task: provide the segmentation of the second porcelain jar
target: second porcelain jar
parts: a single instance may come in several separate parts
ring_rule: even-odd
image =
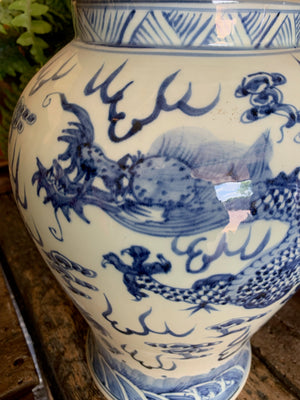
[[[30,233],[48,265],[90,325],[91,331],[88,342],[88,359],[95,381],[108,398],[116,400],[228,400],[236,397],[246,380],[250,364],[250,338],[294,293],[300,281],[299,264],[300,53],[300,4],[296,2],[157,2],[92,1],[78,0],[74,7],[76,38],[40,70],[25,90],[17,106],[11,127],[9,156],[11,179],[16,201]]]

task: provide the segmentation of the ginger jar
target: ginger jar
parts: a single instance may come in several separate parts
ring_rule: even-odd
[[[50,269],[90,325],[86,356],[94,379],[106,397],[115,400],[227,400],[236,398],[247,378],[251,361],[250,337],[295,293],[300,281],[299,261],[300,81],[300,2],[266,1],[111,1],[79,0],[74,2],[75,38],[38,72],[22,94],[14,113],[9,140],[9,165],[14,196],[29,232]]]

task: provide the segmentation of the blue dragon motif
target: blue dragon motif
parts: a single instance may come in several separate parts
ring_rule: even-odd
[[[136,277],[140,275],[152,276],[153,274],[162,273],[168,273],[171,269],[171,263],[167,260],[166,260],[162,254],[157,254],[158,261],[152,262],[146,262],[151,254],[149,250],[142,246],[132,246],[129,248],[121,251],[121,255],[127,254],[131,256],[134,262],[130,266],[124,263],[116,254],[111,252],[103,256],[102,266],[105,268],[107,264],[113,264],[117,270],[123,273],[123,281],[130,293],[139,301],[142,297],[147,297],[147,294],[141,291],[139,285],[137,284]]]
[[[178,238],[225,227],[229,221],[229,209],[216,195],[216,185],[221,183],[251,181],[252,197],[246,199],[243,210],[251,211],[252,218],[249,222],[259,219],[278,220],[289,224],[288,232],[280,244],[268,252],[264,250],[268,240],[267,235],[254,258],[239,274],[220,274],[197,280],[190,288],[178,288],[165,285],[153,278],[153,274],[170,272],[172,265],[162,254],[158,254],[156,262],[149,262],[150,251],[142,246],[134,245],[121,251],[120,255],[110,252],[103,256],[102,266],[112,265],[123,274],[123,281],[129,292],[136,300],[140,300],[150,292],[158,294],[168,300],[189,303],[193,312],[205,308],[208,312],[218,305],[232,304],[248,308],[263,308],[281,299],[295,286],[299,285],[299,167],[288,175],[281,173],[274,179],[269,164],[272,151],[269,132],[264,132],[250,148],[234,142],[223,142],[205,134],[199,129],[193,134],[186,128],[165,133],[156,139],[147,153],[127,154],[116,160],[111,159],[95,141],[94,127],[88,112],[81,106],[68,102],[64,93],[52,93],[45,98],[43,105],[48,107],[54,95],[58,96],[63,110],[76,117],[57,139],[67,145],[65,151],[59,155],[47,169],[37,157],[37,169],[32,178],[32,184],[37,184],[38,196],[43,188],[47,192],[43,202],[52,204],[56,218],[59,209],[67,220],[71,222],[71,212],[75,212],[84,222],[89,223],[83,211],[87,204],[101,209],[126,228],[149,235]],[[235,93],[237,97],[250,96],[252,102],[256,104],[258,112],[246,112],[244,117],[250,122],[273,113],[289,118],[284,128],[291,127],[298,122],[299,113],[294,107],[283,103],[282,92],[276,87],[285,83],[283,75],[258,73],[245,79]],[[89,95],[99,91],[103,104],[109,104],[112,125],[118,99],[122,97],[128,85],[111,97],[107,95],[107,88],[121,67],[104,82],[96,88],[93,78],[87,87]],[[164,94],[167,87],[177,74],[173,74],[163,82],[159,90],[157,102],[149,123],[162,111],[183,110],[191,95],[191,87],[175,108],[169,107]],[[196,112],[200,115],[211,110],[218,100],[218,96],[211,104]],[[120,257],[127,252],[132,258],[132,265],[125,264]],[[100,179],[102,186],[96,184]],[[229,158],[234,152],[235,158]],[[69,164],[63,168],[64,162]],[[164,107],[159,106],[161,101]]]
[[[77,263],[71,260],[64,255],[57,251],[53,250],[49,252],[43,251],[48,260],[50,267],[54,270],[59,274],[60,274],[66,285],[70,291],[76,294],[86,298],[91,299],[90,295],[82,291],[79,287],[94,291],[100,290],[95,286],[85,280],[80,279],[75,275],[80,274],[86,278],[94,278],[98,275],[96,272],[88,268],[84,267]],[[74,274],[75,271],[78,274]]]
[[[277,87],[286,84],[287,80],[281,73],[275,73],[259,72],[257,73],[251,74],[244,78],[235,93],[236,98],[250,97],[251,108],[245,111],[241,117],[241,122],[246,123],[250,123],[269,116],[273,114],[285,117],[287,122],[280,127],[281,134],[280,143],[284,138],[284,133],[283,128],[291,128],[300,122],[300,111],[295,106],[283,102],[283,92]],[[299,134],[294,139],[295,143],[299,143]]]
[[[300,284],[300,263],[299,242],[300,234],[299,219],[300,215],[299,190],[300,183],[299,178],[300,168],[296,168],[289,176],[281,172],[276,178],[264,181],[265,189],[262,196],[259,189],[254,191],[251,209],[253,220],[260,219],[273,219],[288,222],[290,226],[283,241],[277,246],[259,256],[236,275],[232,274],[219,274],[195,281],[191,287],[187,288],[174,287],[166,285],[153,278],[153,273],[165,273],[171,271],[171,263],[159,256],[163,263],[155,263],[155,268],[151,271],[152,264],[145,264],[150,254],[149,250],[142,246],[132,246],[128,249],[122,250],[121,255],[127,253],[133,258],[132,266],[124,264],[120,257],[113,253],[108,253],[103,256],[102,266],[107,267],[108,263],[124,274],[123,280],[129,292],[138,300],[148,296],[149,292],[159,295],[170,301],[187,303],[192,305],[191,309],[193,313],[201,309],[213,310],[214,306],[230,304],[243,307],[247,309],[266,307],[279,300]]]
[[[130,229],[156,236],[174,236],[174,234],[187,235],[221,226],[225,226],[228,222],[228,214],[221,202],[217,198],[214,186],[211,182],[193,176],[193,159],[175,155],[167,155],[163,149],[149,152],[144,155],[139,152],[135,155],[127,154],[116,161],[109,158],[98,144],[94,142],[94,128],[89,115],[87,111],[79,105],[68,102],[64,94],[60,93],[52,93],[45,98],[43,105],[47,107],[51,102],[53,96],[58,95],[63,109],[75,116],[77,120],[69,122],[69,127],[63,130],[58,140],[67,144],[66,150],[55,159],[50,168],[46,168],[37,157],[37,169],[32,178],[32,184],[37,184],[37,192],[39,196],[42,188],[47,192],[43,203],[51,203],[56,214],[60,209],[65,217],[70,223],[72,210],[87,223],[89,222],[84,213],[84,207],[89,204],[102,209],[118,222]],[[97,179],[101,181],[100,187],[94,183]],[[68,167],[63,167],[63,162],[68,162]],[[207,218],[202,218],[205,212]]]

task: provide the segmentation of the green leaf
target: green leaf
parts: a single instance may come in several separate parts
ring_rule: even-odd
[[[20,44],[22,46],[28,46],[33,44],[34,42],[33,34],[30,32],[25,32],[21,34],[17,40],[16,43]]]
[[[49,47],[47,43],[42,39],[38,37],[35,36],[34,40],[34,44],[42,49],[45,49]]]
[[[7,32],[3,25],[1,23],[0,26],[0,33],[5,34],[7,34]]]
[[[46,58],[42,49],[36,46],[32,46],[32,47],[30,51],[36,63],[42,65],[46,62]]]
[[[48,22],[41,20],[32,20],[31,23],[31,29],[34,33],[43,34],[48,33],[50,32],[52,28],[50,24]]]
[[[34,59],[38,64],[42,65],[46,62],[46,58],[43,50],[47,48],[48,46],[48,44],[42,39],[36,36],[34,36],[34,43],[31,48],[30,52],[34,58]]]
[[[26,0],[18,0],[16,1],[15,1],[9,5],[8,9],[11,10],[21,11],[25,12],[26,11],[28,7],[27,2]]]
[[[27,71],[30,67],[30,65],[26,58],[19,50],[18,46],[15,43],[14,38],[0,37],[0,82],[8,76],[6,75],[16,76],[18,72],[22,74],[27,73]],[[1,95],[0,97],[0,103],[1,101]]]
[[[31,68],[29,63],[23,53],[20,52],[18,47],[14,39],[6,39],[5,42],[3,36],[1,41],[0,39],[0,83],[1,85],[1,80],[5,79],[7,75],[15,76],[18,74],[22,74],[27,73],[28,69]],[[1,103],[1,96],[0,101]]]
[[[49,9],[50,8],[46,5],[37,3],[33,3],[32,5],[31,3],[30,12],[31,16],[40,16],[46,13]]]
[[[9,27],[11,26],[11,22],[14,16],[15,16],[15,12],[9,10],[8,8],[8,4],[7,0],[2,0],[0,3],[0,24],[2,25],[6,25]]]
[[[17,16],[12,20],[12,24],[17,27],[24,27],[28,29],[30,29],[30,18],[25,14],[23,13]]]

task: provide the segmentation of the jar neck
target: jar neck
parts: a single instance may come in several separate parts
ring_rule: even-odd
[[[74,5],[75,27],[77,38],[87,43],[109,46],[120,46],[134,48],[168,48],[228,50],[233,49],[239,50],[256,49],[294,49],[300,46],[300,0],[287,2],[251,1],[236,2],[232,1],[221,1],[209,2],[197,1],[193,2],[181,1],[125,1],[121,0],[117,1],[78,0]]]

